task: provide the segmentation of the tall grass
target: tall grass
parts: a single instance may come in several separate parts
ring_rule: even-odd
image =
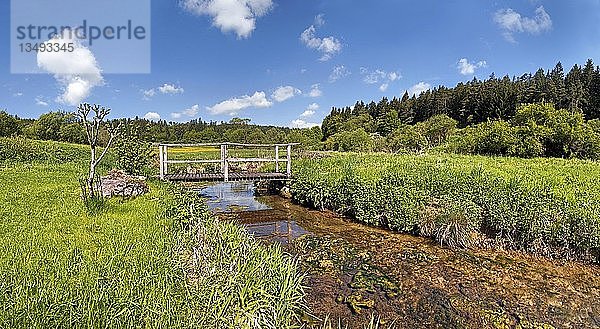
[[[600,166],[593,162],[575,160],[494,158],[474,156],[436,155],[421,156],[365,155],[338,155],[318,160],[300,160],[296,165],[294,188],[295,197],[299,202],[318,208],[327,208],[351,216],[363,222],[409,233],[431,235],[431,221],[423,220],[432,213],[437,226],[432,229],[445,239],[454,239],[460,246],[462,237],[455,234],[467,234],[473,226],[478,231],[499,240],[507,247],[552,256],[574,256],[598,259],[600,248]],[[453,238],[447,234],[456,231]]]
[[[4,158],[0,167],[0,308],[0,328],[90,327],[247,328],[273,327],[284,328],[295,322],[295,311],[302,307],[302,289],[294,261],[276,248],[268,248],[260,245],[234,224],[219,223],[193,196],[171,190],[173,186],[150,181],[151,193],[128,201],[110,200],[105,210],[97,215],[88,214],[81,200],[77,178],[85,166],[85,156],[77,146],[20,140],[29,147],[48,150],[46,158],[30,155],[2,139],[3,148],[7,142],[13,151],[11,159]],[[55,157],[55,154],[74,154],[67,157]]]

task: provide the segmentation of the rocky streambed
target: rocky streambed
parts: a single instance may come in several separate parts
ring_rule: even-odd
[[[575,262],[550,260],[515,252],[491,250],[457,250],[440,247],[430,240],[358,224],[329,212],[311,210],[292,204],[287,198],[270,197],[247,198],[235,206],[227,200],[228,206],[219,208],[221,198],[212,198],[213,206],[224,220],[234,220],[245,226],[249,232],[267,243],[279,243],[292,255],[299,258],[301,269],[306,273],[307,301],[311,313],[303,316],[306,326],[317,325],[326,317],[337,323],[338,319],[350,328],[361,328],[376,318],[384,328],[600,328],[600,267]]]

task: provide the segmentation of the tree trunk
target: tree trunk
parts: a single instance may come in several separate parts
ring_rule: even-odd
[[[95,146],[91,146],[91,157],[90,164],[89,173],[87,181],[88,189],[88,194],[90,198],[94,197],[95,188],[94,183],[95,176],[96,158],[96,151]]]

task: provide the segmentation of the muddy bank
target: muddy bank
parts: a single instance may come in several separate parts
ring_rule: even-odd
[[[352,328],[361,328],[374,315],[382,320],[384,327],[453,328],[542,328],[546,327],[565,328],[587,328],[600,327],[600,267],[567,261],[552,261],[514,252],[483,250],[460,251],[443,248],[426,239],[401,234],[353,223],[332,213],[308,210],[279,197],[261,197],[256,200],[269,206],[270,210],[230,213],[224,217],[241,221],[250,232],[269,241],[279,241],[292,254],[300,258],[302,268],[307,274],[305,283],[308,288],[307,303],[316,319],[322,319],[328,315],[333,319],[341,319]]]

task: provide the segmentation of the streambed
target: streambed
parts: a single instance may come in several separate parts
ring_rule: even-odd
[[[521,253],[495,250],[457,250],[440,247],[430,240],[358,224],[329,212],[309,210],[277,196],[255,197],[252,184],[240,183],[217,184],[200,192],[209,199],[208,204],[224,220],[236,220],[257,238],[269,243],[280,243],[286,251],[300,260],[301,269],[306,273],[307,301],[311,313],[303,317],[308,325],[317,324],[327,316],[335,322],[339,319],[351,328],[361,328],[374,317],[380,319],[384,327],[413,328],[585,328],[600,327],[600,267],[567,261],[554,261]]]

